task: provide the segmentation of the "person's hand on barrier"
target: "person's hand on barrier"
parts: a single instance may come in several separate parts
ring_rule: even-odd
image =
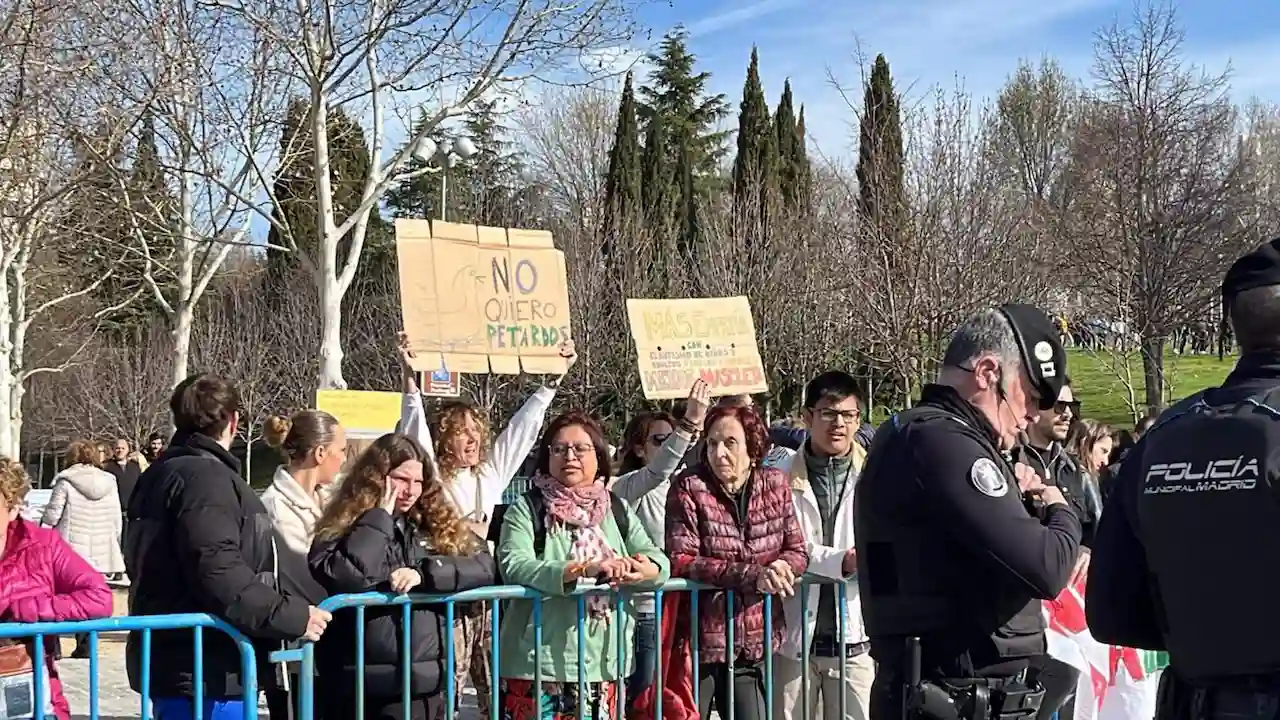
[[[633,561],[626,557],[616,557],[600,562],[596,577],[602,579],[612,585],[626,584],[634,581],[638,576],[633,567]]]
[[[380,496],[379,507],[389,514],[394,514],[398,492],[396,484],[390,477],[384,478],[384,487]]]
[[[772,568],[765,566],[758,577],[756,588],[759,593],[764,594],[779,594],[781,591],[781,587],[777,573]]]
[[[842,574],[847,576],[855,574],[857,569],[856,556],[856,550],[852,548],[846,551],[846,552],[842,562]]]
[[[415,569],[406,567],[393,571],[390,577],[390,582],[393,592],[400,594],[406,594],[422,583],[422,578],[419,572]]]
[[[328,624],[332,618],[331,613],[313,606],[309,607],[309,614],[307,626],[302,639],[312,642],[318,641],[326,629]]]
[[[652,559],[642,554],[638,554],[630,558],[635,578],[632,582],[648,582],[657,578],[660,573],[660,568]]]
[[[769,564],[769,568],[773,570],[777,575],[780,581],[785,587],[787,595],[794,594],[794,586],[797,580],[794,570],[788,562],[778,559]]]
[[[709,410],[711,401],[710,387],[706,381],[698,379],[693,384],[687,400],[684,416],[685,420],[697,428],[701,428]]]

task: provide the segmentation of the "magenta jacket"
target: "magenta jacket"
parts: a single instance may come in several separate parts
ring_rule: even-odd
[[[4,551],[0,559],[0,622],[75,621],[109,617],[112,613],[112,595],[103,577],[72,549],[55,530],[43,528],[20,517],[9,523]],[[51,651],[47,650],[44,655],[49,674],[53,705],[59,720],[69,720],[71,716],[68,702],[63,694]]]

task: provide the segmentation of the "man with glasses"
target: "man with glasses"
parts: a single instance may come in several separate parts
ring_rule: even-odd
[[[1074,423],[1080,418],[1080,403],[1075,397],[1067,377],[1053,407],[1041,412],[1035,422],[1028,425],[1024,440],[1011,454],[1014,461],[1028,466],[1040,476],[1045,484],[1057,487],[1080,521],[1082,530],[1081,553],[1071,580],[1072,585],[1087,572],[1089,549],[1101,510],[1094,496],[1086,491],[1085,480],[1077,462],[1064,448]],[[1081,671],[1046,654],[1032,663],[1039,671],[1038,680],[1046,692],[1036,720],[1050,720],[1056,712],[1061,717],[1074,717],[1074,696]],[[1043,520],[1045,508],[1042,503],[1033,502],[1033,509]]]
[[[795,506],[810,556],[809,573],[844,585],[844,627],[840,623],[839,590],[830,582],[809,587],[805,604],[798,593],[785,601],[786,638],[774,662],[774,717],[785,720],[811,718],[867,720],[874,669],[869,643],[863,627],[857,584],[850,582],[856,567],[853,532],[853,490],[867,453],[855,439],[862,418],[856,379],[846,373],[834,370],[819,374],[805,388],[803,418],[810,434],[798,452],[776,447],[771,454],[776,466],[789,474]],[[807,625],[808,648],[803,646],[802,626]]]

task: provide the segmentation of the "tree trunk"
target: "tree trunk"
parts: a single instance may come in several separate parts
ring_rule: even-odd
[[[1141,340],[1141,350],[1145,388],[1145,396],[1148,412],[1163,409],[1164,405],[1164,358],[1163,351],[1166,338],[1160,334],[1144,334]]]
[[[346,389],[347,385],[342,372],[343,349],[341,343],[341,310],[343,291],[339,284],[338,248],[341,238],[337,231],[332,184],[329,165],[330,157],[327,134],[327,98],[323,92],[313,90],[311,122],[314,146],[314,177],[316,192],[317,227],[319,234],[318,260],[315,264],[317,289],[322,317],[320,356],[319,387],[323,389]]]
[[[181,302],[175,309],[171,334],[173,341],[173,349],[172,386],[176,386],[188,377],[189,371],[191,338],[194,322],[194,310],[190,302]]]

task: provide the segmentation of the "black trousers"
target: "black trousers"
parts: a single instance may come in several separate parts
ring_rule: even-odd
[[[1059,720],[1071,720],[1074,716],[1074,702],[1080,671],[1067,664],[1047,656],[1043,656],[1033,661],[1032,667],[1038,670],[1036,679],[1046,692],[1036,720],[1050,720],[1055,713],[1059,713]]]
[[[763,720],[767,717],[765,701],[765,681],[763,661],[753,663],[735,663],[731,679],[727,663],[705,663],[699,665],[698,688],[699,716],[704,720],[710,718],[712,710],[716,710],[721,718],[731,718],[735,720]],[[730,716],[730,696],[732,700],[733,712]]]

